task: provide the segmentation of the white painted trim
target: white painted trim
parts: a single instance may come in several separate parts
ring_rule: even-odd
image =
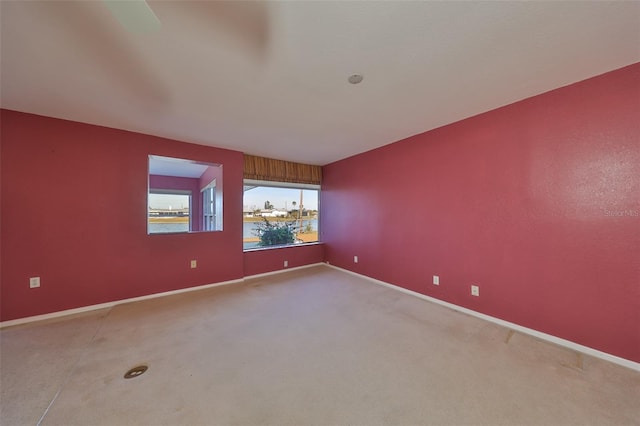
[[[210,288],[244,282],[244,278],[227,281],[180,289],[120,300],[93,305],[86,306],[34,316],[26,317],[8,321],[0,322],[0,329],[3,328],[32,322],[45,320],[82,313],[88,312],[101,309],[113,307],[117,305],[146,300],[178,294]]]
[[[325,244],[321,241],[315,241],[313,242],[301,243],[284,245],[274,246],[254,247],[246,249],[243,249],[243,254],[263,251],[274,250],[280,250],[298,248],[302,247],[306,247],[314,245],[320,245]]]
[[[8,321],[0,322],[0,329],[7,327],[72,315],[113,307],[117,305],[168,296],[226,285],[241,283],[248,279],[254,279],[306,268],[325,264],[322,262],[317,263],[295,267],[244,277],[240,279],[233,280],[180,289],[120,300],[93,305],[86,306],[34,316],[26,317]]]
[[[640,363],[629,360],[604,352],[564,339],[532,329],[494,317],[463,307],[447,302],[413,291],[345,269],[329,264],[324,265],[346,273],[357,276],[369,281],[425,300],[499,325],[572,350],[622,366],[640,372]]]
[[[245,280],[260,278],[280,274],[286,272],[298,270],[316,266],[325,265],[324,261],[316,263],[294,267],[289,268],[289,267],[279,270],[258,274],[253,275],[244,277]]]

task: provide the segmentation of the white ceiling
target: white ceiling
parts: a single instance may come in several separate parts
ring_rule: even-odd
[[[153,155],[149,156],[149,175],[169,176],[189,178],[200,178],[209,166],[217,166],[214,164],[207,164],[189,160]]]
[[[125,30],[102,1],[1,1],[1,106],[5,108],[139,132],[195,143],[233,149],[256,155],[321,165],[568,84],[640,61],[640,2],[415,2],[258,2],[148,1],[162,25],[160,30],[140,35]],[[358,85],[349,85],[347,76],[362,72],[365,81]]]

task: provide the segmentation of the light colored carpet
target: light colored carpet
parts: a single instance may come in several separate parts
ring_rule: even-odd
[[[237,284],[125,305],[76,317],[9,328],[1,330],[1,401],[0,422],[4,425],[36,424],[42,418],[42,425],[456,425],[469,424],[496,425],[640,425],[640,373],[576,353],[387,288],[327,267],[319,266]],[[124,380],[123,373],[137,364],[148,364],[149,370],[140,377]]]

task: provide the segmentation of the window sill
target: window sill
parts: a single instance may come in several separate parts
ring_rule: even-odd
[[[303,243],[296,244],[284,245],[275,246],[259,247],[244,249],[243,250],[244,253],[251,252],[270,250],[284,249],[300,247],[304,247],[314,245],[320,245],[324,243],[320,241],[315,242]]]

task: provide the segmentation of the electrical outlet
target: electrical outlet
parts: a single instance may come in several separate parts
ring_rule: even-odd
[[[354,256],[354,263],[358,263],[358,256]]]
[[[288,266],[288,260],[284,260],[284,267],[287,268]]]
[[[433,275],[433,284],[435,285],[439,285],[439,276],[435,275]]]
[[[30,289],[31,288],[36,288],[40,287],[40,277],[31,277],[29,280]]]
[[[193,269],[197,268],[197,260],[191,260],[190,265],[191,268]]]
[[[479,296],[479,286],[475,285],[471,285],[471,295],[474,296]]]

